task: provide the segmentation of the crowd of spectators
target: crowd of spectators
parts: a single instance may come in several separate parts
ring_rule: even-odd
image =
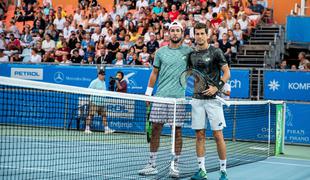
[[[73,14],[67,13],[63,7],[56,5],[52,6],[52,0],[43,0],[43,4],[39,4],[36,0],[23,0],[20,6],[16,6],[14,17],[10,22],[10,26],[4,28],[4,23],[0,20],[0,61],[41,63],[42,62],[94,64],[139,65],[151,66],[155,52],[158,48],[169,44],[168,26],[172,21],[179,21],[185,28],[183,44],[195,47],[193,26],[198,22],[206,23],[208,28],[208,35],[210,39],[210,44],[223,50],[228,60],[235,56],[239,45],[243,44],[246,37],[251,33],[251,29],[258,24],[264,15],[268,0],[249,0],[244,4],[242,0],[191,0],[187,1],[181,0],[116,0],[116,4],[110,13],[95,0],[79,0],[79,4]],[[25,23],[21,33],[16,26],[16,22]],[[0,13],[7,10],[2,10],[0,5]]]

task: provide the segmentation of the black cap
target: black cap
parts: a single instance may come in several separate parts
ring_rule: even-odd
[[[104,70],[100,70],[98,73],[98,74],[105,75],[105,71]]]

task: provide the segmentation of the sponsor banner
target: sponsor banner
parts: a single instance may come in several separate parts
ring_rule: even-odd
[[[310,109],[310,104],[294,103],[287,103],[286,107],[286,111],[285,120],[286,118],[285,125],[285,143],[310,144],[310,123],[309,119]]]
[[[287,72],[265,71],[264,74],[264,99],[281,100],[293,100],[306,101],[310,101],[310,72],[304,72],[300,71],[296,72],[290,72],[292,71]]]
[[[229,81],[227,82],[230,84],[231,88],[231,98],[250,98],[250,70],[244,70],[236,69],[232,69],[231,72],[231,77]]]
[[[11,68],[11,77],[16,78],[32,80],[43,80],[43,69],[41,68]]]
[[[97,77],[97,67],[93,66],[81,66],[59,65],[47,65],[19,64],[0,64],[0,70],[1,68],[0,75],[3,76],[17,78],[41,81],[51,83],[61,84],[82,87],[88,87],[91,81]]]
[[[301,42],[305,43],[309,43],[310,41],[309,31],[310,27],[310,17],[308,16],[287,16],[286,31],[286,42],[294,42],[301,43]],[[308,45],[304,44],[306,45],[305,47]],[[299,28],[296,28],[297,27]]]

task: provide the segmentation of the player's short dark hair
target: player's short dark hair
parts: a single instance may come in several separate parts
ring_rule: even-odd
[[[122,71],[118,71],[117,74],[121,74],[122,78],[124,78],[124,73]]]
[[[199,29],[204,29],[207,35],[208,33],[208,29],[206,25],[207,24],[201,23],[196,23],[195,27],[194,28],[194,34],[196,30]]]

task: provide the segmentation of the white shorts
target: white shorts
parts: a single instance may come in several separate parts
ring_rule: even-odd
[[[175,105],[171,104],[153,103],[150,115],[150,122],[159,123],[168,123],[169,125],[173,125],[174,113],[174,106]],[[189,119],[190,118],[189,113],[191,112],[186,113],[186,105],[177,105],[176,110],[176,126],[180,127],[181,126],[182,126],[184,121]],[[188,115],[188,116],[186,115],[187,113]]]
[[[207,128],[207,124],[206,121],[208,118],[211,128],[211,130],[215,131],[218,130],[222,130],[226,125],[222,104],[216,99],[210,99],[206,100],[196,99],[193,98],[192,103],[192,129],[198,130]]]

